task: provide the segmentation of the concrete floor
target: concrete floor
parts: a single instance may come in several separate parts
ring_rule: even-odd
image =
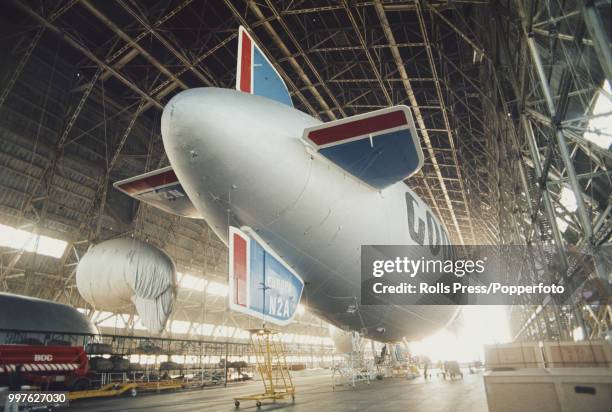
[[[463,380],[446,381],[435,377],[426,382],[422,377],[411,380],[394,378],[376,381],[369,385],[363,382],[358,383],[355,391],[349,387],[338,387],[332,391],[330,374],[326,372],[313,374],[312,372],[295,376],[296,392],[296,404],[280,402],[276,404],[265,402],[260,410],[265,411],[279,410],[294,411],[404,411],[408,410],[412,412],[427,411],[484,412],[488,411],[482,376],[466,374]],[[156,394],[140,394],[134,398],[124,397],[120,398],[76,401],[66,410],[73,411],[177,411],[220,411],[235,412],[233,397],[260,392],[262,388],[261,382],[254,381],[232,385],[226,388],[171,392]],[[253,401],[243,401],[239,410],[254,412],[258,411]]]

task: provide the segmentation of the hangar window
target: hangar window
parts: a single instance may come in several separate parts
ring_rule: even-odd
[[[575,212],[577,209],[577,201],[573,191],[567,186],[563,186],[560,192],[559,197],[559,201],[562,206],[569,212]],[[566,218],[564,219],[560,217],[566,213],[562,208],[556,208],[556,210],[559,215],[556,219],[559,230],[564,233],[567,229],[569,225]]]
[[[186,321],[182,321],[177,320],[173,321],[170,327],[170,329],[172,333],[185,334],[189,330],[190,322]]]
[[[584,134],[584,138],[605,149],[609,149],[612,144],[612,92],[610,83],[606,81],[602,89],[597,96],[593,106],[592,117],[588,124],[587,130]]]
[[[214,325],[210,324],[198,324],[194,325],[194,333],[204,336],[211,336],[214,328]]]
[[[239,329],[235,332],[234,338],[239,339],[249,339],[249,332],[245,330]]]
[[[119,313],[118,315],[114,315],[107,318],[96,324],[101,327],[118,328],[123,328],[127,325],[126,324],[123,318]]]
[[[564,186],[560,193],[560,203],[569,211],[574,213],[577,209],[577,200],[575,195],[573,191],[568,187]]]
[[[297,314],[299,315],[303,315],[305,312],[305,308],[302,304],[298,304],[297,310]]]
[[[156,355],[140,355],[140,359],[139,363],[148,365],[155,364],[156,362]]]
[[[220,363],[221,359],[221,357],[219,356],[209,356],[208,358],[208,362],[205,363],[212,364],[216,365]]]
[[[186,363],[191,364],[195,364],[199,363],[199,357],[194,355],[186,355],[188,356],[184,356],[185,362]]]
[[[572,336],[575,342],[576,341],[580,341],[584,340],[584,331],[581,327],[577,326],[579,327],[574,328],[572,332]]]
[[[333,346],[333,340],[331,338],[327,337],[323,337],[321,341],[321,344],[327,346]]]
[[[236,328],[235,327],[219,325],[213,334],[213,336],[218,337],[220,337],[231,338]]]
[[[143,324],[141,319],[137,316],[135,316],[134,319],[134,324],[133,328],[136,330],[145,330],[147,329],[145,325]]]
[[[193,290],[204,291],[207,282],[205,279],[188,274],[184,274],[178,273],[179,277],[179,283],[180,287]]]
[[[42,235],[38,235],[27,231],[0,224],[0,246],[20,250],[22,249],[28,252],[34,252],[41,255],[50,256],[56,258],[60,258],[63,254],[67,246],[67,242],[57,239]]]
[[[199,291],[206,291],[206,293],[219,296],[227,296],[228,292],[228,286],[219,282],[209,281],[200,277],[195,276],[190,274],[185,274],[178,272],[177,277],[179,286],[182,288]]]
[[[184,364],[186,359],[187,358],[183,355],[172,355],[170,359],[172,362],[180,364]]]
[[[207,293],[220,296],[227,296],[228,292],[228,286],[217,282],[212,281],[208,283],[207,292]]]

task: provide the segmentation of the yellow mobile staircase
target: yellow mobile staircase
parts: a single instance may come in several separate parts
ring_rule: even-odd
[[[278,333],[269,329],[263,328],[250,330],[250,340],[253,353],[256,359],[257,369],[261,376],[264,387],[264,393],[242,396],[234,398],[236,408],[240,407],[240,401],[249,400],[254,400],[259,408],[262,404],[261,400],[272,400],[283,399],[290,396],[293,402],[295,399],[295,389],[286,360],[283,344],[280,340]]]

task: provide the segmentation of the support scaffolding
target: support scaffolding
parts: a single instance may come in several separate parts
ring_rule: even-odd
[[[602,14],[609,14],[603,3],[589,2],[587,7],[581,7],[580,2],[569,2],[563,5],[550,1],[512,1],[496,1],[482,13],[481,20],[488,21],[492,36],[479,38],[486,50],[494,51],[481,69],[482,87],[490,92],[487,98],[491,103],[483,113],[492,127],[493,138],[488,144],[491,151],[496,154],[497,165],[491,176],[501,188],[494,208],[499,217],[499,236],[501,244],[525,244],[534,246],[538,252],[525,257],[526,267],[533,283],[548,279],[558,284],[571,285],[576,291],[561,302],[546,297],[539,305],[523,305],[519,299],[510,311],[514,340],[610,339],[610,283],[612,276],[610,261],[610,192],[611,182],[609,150],[594,149],[576,130],[587,130],[590,120],[598,116],[592,109],[602,89],[608,60],[591,42],[584,41],[589,31],[597,43],[594,30],[602,34]],[[541,35],[541,27],[547,27],[546,34],[570,34],[566,41]],[[581,266],[581,255],[592,256],[596,264],[588,268]],[[604,98],[610,99],[610,95],[602,91]],[[567,202],[568,197],[573,199],[573,204]],[[610,41],[604,46],[609,51]]]
[[[351,336],[351,352],[345,354],[341,354],[339,360],[332,365],[332,391],[338,386],[348,385],[355,389],[358,382],[365,382],[370,385],[376,374],[373,360],[366,359],[364,346],[365,340],[360,337],[358,333],[352,331]],[[374,346],[374,342],[371,340],[373,355],[375,355]]]

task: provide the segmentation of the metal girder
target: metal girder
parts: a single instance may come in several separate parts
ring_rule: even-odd
[[[343,116],[347,116],[334,95],[329,89],[319,72],[315,67],[310,59],[287,25],[283,18],[275,7],[272,1],[266,0],[266,4],[291,40],[298,53],[304,60],[316,78],[318,83],[324,90],[333,103],[336,109]],[[297,61],[291,54],[271,25],[266,22],[264,26],[282,52],[285,54],[289,53],[287,59],[302,80],[322,107],[332,120],[338,119],[329,107],[316,88],[312,83]],[[256,2],[249,0],[248,4],[258,18],[262,21],[264,16]]]
[[[0,95],[0,109],[12,89],[15,83],[29,59],[33,51],[44,33],[45,29],[44,27],[39,28],[29,44],[8,81]]]
[[[543,198],[544,208],[551,226],[551,230],[554,238],[556,246],[563,263],[564,268],[568,265],[565,254],[564,245],[556,220],[556,213],[551,201],[548,189],[545,185],[540,185],[542,200]],[[528,121],[524,115],[521,118],[521,122],[529,147],[531,154],[531,158],[534,163],[534,167],[537,178],[541,181],[547,177],[543,174],[543,169],[537,147],[533,131],[529,119]],[[533,213],[537,213],[537,209]]]
[[[330,52],[347,51],[362,50],[362,46],[338,46],[334,47],[319,47],[311,48],[304,51],[307,53],[315,53]],[[404,42],[398,43],[394,46],[400,48],[419,47],[423,47],[425,43],[419,42]],[[374,49],[387,49],[393,47],[393,46],[386,44],[374,44],[367,47]],[[298,53],[294,56],[298,57]],[[375,78],[374,81],[378,81]]]
[[[151,29],[142,32],[134,38],[134,42],[139,42],[152,32],[152,30],[156,30],[158,28],[164,23],[184,9],[187,6],[192,3],[193,0],[184,0],[174,8],[168,12],[158,20],[150,26],[147,26]],[[131,45],[128,43],[120,48],[109,57],[109,61],[113,61],[130,49]]]
[[[388,42],[391,48],[391,51],[405,90],[414,114],[416,122],[419,128],[437,178],[443,193],[446,204],[451,213],[452,218],[452,222],[461,241],[463,244],[463,239],[445,183],[431,141],[428,130],[421,112],[421,108],[418,103],[411,84],[411,80],[403,63],[399,50],[395,45],[396,43],[394,35],[390,28],[385,11],[380,0],[375,0],[375,9],[383,27]],[[435,208],[439,209],[437,201],[431,192],[426,180],[424,180],[427,189]]]
[[[163,109],[163,105],[140,88],[131,81],[107,64],[84,46],[76,39],[68,33],[54,25],[47,19],[43,17],[19,0],[12,0],[13,4],[33,18],[52,32],[58,36],[72,47],[78,50],[94,62],[97,66],[106,70],[109,72],[126,86],[142,97],[146,99],[154,106]]]
[[[499,4],[492,5],[492,43],[499,47],[498,59],[508,66],[495,68],[492,73],[504,112],[508,113],[507,123],[512,150],[525,157],[525,163],[532,166],[534,178],[530,178],[521,166],[511,185],[523,187],[531,222],[514,221],[510,226],[499,225],[503,233],[520,227],[516,234],[540,248],[548,246],[556,248],[555,263],[566,268],[556,275],[562,285],[572,277],[571,269],[573,258],[566,247],[589,251],[594,240],[589,227],[598,227],[591,218],[598,215],[597,222],[608,221],[609,209],[596,213],[596,206],[577,184],[580,179],[588,179],[588,184],[595,178],[609,175],[601,168],[603,156],[580,140],[585,128],[573,132],[565,118],[571,97],[575,107],[579,101],[586,112],[590,109],[587,99],[581,98],[582,93],[593,94],[593,81],[586,72],[581,76],[576,66],[584,63],[583,47],[590,42],[582,41],[584,28],[580,20],[573,26],[572,41],[566,44],[553,40],[540,45],[532,35],[533,27],[539,27],[534,16],[548,23],[562,20],[548,14],[554,10],[562,15],[563,20],[573,16],[578,17],[579,12],[551,8],[547,2],[531,3],[523,8],[524,2],[518,1],[519,19],[500,20]],[[592,336],[601,332],[595,323],[589,324],[590,304],[575,293],[561,306],[546,298],[535,311],[526,306],[522,309],[517,306],[513,311],[515,331],[515,339],[571,338],[572,327],[580,327]],[[586,219],[585,214],[569,212],[562,203],[557,189],[561,183],[574,180],[579,191],[573,190],[577,200],[588,202],[591,209]],[[592,161],[590,171],[577,174],[574,170],[575,157],[579,149]],[[500,209],[500,216],[512,217],[511,212],[521,203],[518,198],[508,197],[506,205]],[[564,222],[579,236],[577,241],[559,231],[557,220]],[[500,83],[506,79],[514,95],[512,99],[504,98],[504,89],[509,87]],[[518,44],[509,43],[513,32],[521,36]],[[545,268],[551,263],[536,257],[538,267]],[[588,119],[587,115],[576,123],[582,126]],[[509,242],[512,238],[504,235],[502,242]],[[556,47],[562,50],[564,54],[555,53]],[[515,120],[519,123],[517,132],[514,126]],[[494,104],[487,110],[496,111]],[[544,274],[536,273],[535,280]]]
[[[541,29],[536,28],[532,28],[532,32],[537,34],[555,39],[558,39],[570,42],[575,42],[576,40],[575,36]],[[588,39],[582,39],[583,44],[590,46],[593,46],[593,42]]]
[[[163,36],[155,29],[158,27],[169,18],[173,16],[194,0],[187,0],[182,3],[172,11],[167,14],[152,26],[148,24],[145,20],[122,0],[114,0],[127,12],[143,27],[147,30],[145,33],[150,33],[183,64],[186,69],[190,71],[200,79],[206,86],[216,86],[215,82],[206,77],[201,71],[197,69],[196,65],[203,61],[198,58],[197,63],[193,63],[186,57],[184,53],[180,51],[174,46]],[[179,72],[174,76],[183,74],[183,72]]]
[[[46,182],[45,191],[48,197],[49,189],[52,184],[58,163],[63,155],[65,144],[69,134],[89,97],[101,73],[100,67],[89,82],[80,99],[76,106],[68,118],[55,144],[51,159],[50,159],[38,180],[33,185],[32,190],[27,200],[24,204],[21,210],[22,218],[29,210],[33,210],[33,205],[38,189],[45,180]],[[43,205],[43,215],[45,208]],[[39,216],[39,220],[44,217]]]
[[[387,105],[392,105],[393,101],[383,81],[383,79],[377,66],[371,54],[355,18],[352,13],[351,9],[347,0],[342,0],[342,4],[349,19],[363,51],[370,65],[374,75],[377,80],[380,89],[383,93],[385,97]],[[387,24],[388,27],[388,21]]]
[[[448,141],[452,150],[452,154],[453,160],[456,166],[456,172],[459,177],[463,200],[467,216],[470,223],[470,229],[472,241],[475,241],[475,237],[469,206],[461,177],[461,172],[456,154],[453,135],[446,107],[439,80],[430,42],[428,37],[426,24],[425,23],[421,2],[420,1],[416,3],[417,5],[417,16],[418,18],[422,36],[426,45],[426,49],[433,76],[435,80],[434,82],[440,106],[441,106],[444,123],[448,136]],[[452,215],[454,223],[456,221],[456,217],[453,211]],[[464,243],[463,237],[461,233],[459,233],[460,238],[462,243]]]
[[[3,104],[28,60],[32,52],[35,48],[45,31],[45,27],[41,26],[37,31],[24,53],[11,77],[0,95],[0,109]],[[48,16],[48,22],[53,22],[72,7],[78,0],[70,0]]]
[[[557,140],[557,147],[560,153],[570,179],[572,189],[576,195],[578,210],[582,226],[588,239],[592,236],[592,230],[591,223],[582,196],[582,190],[577,179],[573,163],[567,145],[564,133],[562,129],[557,128],[555,132],[555,136]],[[549,113],[551,118],[557,120],[557,110],[550,90],[550,86],[543,67],[539,51],[532,36],[527,31],[528,23],[521,0],[517,0],[517,6],[523,22],[524,35],[536,70]]]
[[[450,27],[464,40],[480,55],[488,58],[488,57],[483,48],[479,46],[439,11],[430,3],[425,0],[424,2],[426,7],[430,10]],[[422,14],[422,10],[418,12]],[[418,5],[416,10],[419,10]]]
[[[171,79],[183,89],[186,90],[188,86],[163,65],[153,56],[135,41],[98,9],[88,0],[80,0],[80,2],[84,7],[109,28],[120,38],[130,45],[135,50],[161,72],[169,78]]]
[[[609,83],[612,84],[612,52],[610,46],[609,31],[607,34],[596,6],[592,0],[590,1],[585,1],[582,10],[583,17],[594,44],[595,50],[603,70]]]
[[[75,236],[82,236],[86,233],[84,242],[81,242],[81,246],[88,249],[99,238],[101,229],[101,222],[106,200],[107,191],[109,186],[110,174],[115,165],[120,153],[132,130],[136,121],[140,115],[145,109],[146,100],[143,98],[132,116],[124,132],[119,140],[111,157],[107,163],[105,173],[100,177],[98,187],[94,196],[94,200],[88,208],[86,215],[82,220]],[[76,273],[76,266],[74,266],[63,282],[63,286],[59,288],[54,298],[55,301],[70,287]]]
[[[250,30],[250,34],[270,60],[276,69],[281,75],[285,81],[294,92],[298,98],[310,112],[313,116],[318,117],[318,113],[299,90],[299,89],[275,59],[261,46],[262,44],[260,40],[254,32],[252,27],[239,12],[230,0],[224,0],[225,4],[231,11],[240,24]],[[268,22],[266,21],[264,25]]]

